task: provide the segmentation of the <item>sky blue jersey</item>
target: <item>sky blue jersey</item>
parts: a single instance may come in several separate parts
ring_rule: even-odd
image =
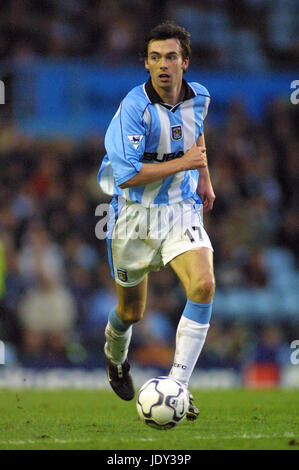
[[[173,204],[194,196],[197,202],[201,202],[196,192],[199,174],[197,170],[182,171],[165,178],[146,185],[123,189],[119,187],[124,183],[136,175],[140,170],[143,164],[152,163],[156,164],[176,158],[181,158],[203,132],[203,122],[206,116],[211,96],[205,87],[195,82],[188,83],[183,79],[183,85],[185,92],[183,100],[174,106],[163,103],[149,79],[147,83],[133,88],[122,101],[106,132],[105,141],[106,154],[102,162],[98,175],[98,181],[101,188],[105,193],[114,196],[120,196],[148,207],[152,205]]]

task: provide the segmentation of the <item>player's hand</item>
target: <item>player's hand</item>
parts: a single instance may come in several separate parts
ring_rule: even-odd
[[[202,173],[201,172],[199,179],[197,190],[197,192],[199,195],[202,201],[203,207],[203,212],[207,212],[213,209],[213,205],[216,197],[208,174],[204,175],[205,169],[202,175]]]
[[[195,141],[194,143],[190,149],[183,155],[184,162],[186,165],[186,170],[196,169],[200,168],[204,168],[207,167],[207,163],[206,148],[201,146],[198,146]]]

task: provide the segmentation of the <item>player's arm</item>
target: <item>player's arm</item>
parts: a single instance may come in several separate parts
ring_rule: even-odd
[[[165,178],[179,172],[199,168],[203,169],[207,166],[206,154],[206,150],[205,148],[194,143],[190,149],[180,158],[156,164],[152,163],[143,163],[139,173],[124,183],[119,186],[123,189],[136,186],[142,186]]]
[[[141,113],[136,104],[132,99],[125,98],[111,122],[107,131],[105,138],[105,145],[113,171],[116,184],[123,189],[138,186],[142,186],[165,178],[179,172],[187,170],[202,168],[207,165],[205,149],[195,143],[192,146],[183,156],[166,162],[156,163],[145,163],[141,162],[145,149],[146,133],[147,129]]]
[[[209,173],[208,163],[207,161],[207,165],[203,168],[200,169],[199,179],[198,183],[197,192],[202,200],[204,213],[210,210],[213,208],[214,201],[216,197],[214,192]],[[205,141],[204,134],[200,135],[197,140],[197,145],[201,148],[205,148]]]

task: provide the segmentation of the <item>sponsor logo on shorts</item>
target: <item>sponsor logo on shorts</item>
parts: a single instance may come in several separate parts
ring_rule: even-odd
[[[127,271],[119,268],[117,268],[117,275],[120,281],[121,280],[123,282],[127,282],[128,280]]]
[[[172,126],[171,129],[171,133],[172,139],[176,141],[181,139],[182,137],[182,129],[181,125],[176,125],[178,126]]]

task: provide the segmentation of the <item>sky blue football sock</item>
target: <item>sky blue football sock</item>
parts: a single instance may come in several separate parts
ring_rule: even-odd
[[[205,342],[209,327],[209,322],[211,317],[212,307],[212,302],[208,304],[200,304],[187,299],[186,305],[177,328],[176,341],[176,347],[173,365],[169,375],[173,377],[188,387],[189,381],[197,361]]]
[[[197,303],[187,299],[187,301],[182,315],[187,318],[201,324],[209,324],[212,312],[212,307],[213,301],[207,304]]]
[[[122,364],[125,360],[127,356],[132,334],[132,325],[127,325],[122,322],[118,316],[116,311],[114,307],[109,314],[108,319],[107,325],[105,329],[105,333],[106,341],[104,349],[105,350],[105,354],[110,360],[116,364]]]
[[[119,317],[116,311],[115,306],[110,312],[108,316],[108,320],[113,329],[120,332],[124,332],[128,330],[130,327],[130,325],[126,325]]]

